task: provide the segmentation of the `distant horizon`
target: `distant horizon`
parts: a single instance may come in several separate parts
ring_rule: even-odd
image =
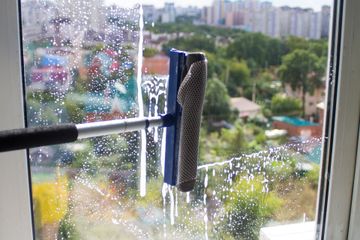
[[[165,2],[170,2],[175,3],[175,6],[180,7],[186,7],[193,6],[198,7],[211,6],[214,0],[199,0],[195,1],[191,0],[138,0],[128,0],[124,3],[123,1],[120,5],[118,0],[105,0],[105,4],[114,4],[126,7],[133,7],[135,4],[140,3],[144,4],[153,5],[158,8],[163,7]],[[285,6],[294,7],[307,8],[311,8],[317,11],[321,10],[321,7],[325,5],[332,5],[333,0],[315,0],[317,1],[311,0],[260,0],[260,2],[272,2],[273,5],[277,7]]]

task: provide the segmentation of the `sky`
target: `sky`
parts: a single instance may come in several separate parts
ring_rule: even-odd
[[[130,7],[140,2],[144,4],[152,4],[158,7],[162,7],[164,4],[164,2],[174,2],[176,6],[198,6],[196,7],[210,6],[214,0],[104,0],[108,4],[113,4],[122,5],[125,7]],[[266,0],[272,2],[276,6],[282,6],[287,5],[293,7],[312,8],[317,11],[320,10],[322,5],[330,5],[332,2],[332,0]]]

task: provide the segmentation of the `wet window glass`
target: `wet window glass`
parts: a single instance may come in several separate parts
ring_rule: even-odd
[[[184,194],[174,187],[163,183],[166,128],[155,128],[80,140],[73,143],[29,149],[35,239],[275,239],[282,234],[289,240],[293,236],[315,236],[315,218],[324,118],[327,58],[330,11],[330,1],[305,2],[300,6],[291,1],[272,1],[244,0],[234,1],[212,0],[195,2],[187,1],[140,1],[84,0],[21,0],[21,14],[27,126],[41,126],[68,123],[83,123],[156,116],[166,113],[166,104],[169,73],[169,52],[171,48],[192,52],[204,52],[207,58],[208,76],[202,120],[196,185],[193,191]]]

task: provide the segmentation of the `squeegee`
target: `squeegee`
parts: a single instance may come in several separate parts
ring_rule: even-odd
[[[170,52],[170,63],[167,102],[167,113],[157,117],[147,117],[114,120],[79,124],[64,124],[58,125],[7,130],[0,132],[0,152],[58,144],[73,142],[80,139],[135,131],[155,127],[167,127],[166,137],[164,182],[173,186],[177,186],[179,190],[184,192],[192,190],[194,186],[196,177],[200,126],[205,90],[207,75],[207,64],[206,59],[203,53],[189,53],[172,49]]]

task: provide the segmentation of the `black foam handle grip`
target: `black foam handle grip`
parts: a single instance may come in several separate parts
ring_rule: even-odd
[[[18,129],[0,131],[0,152],[3,152],[28,148],[44,146],[72,142],[78,139],[78,132],[75,124],[61,124],[63,125],[58,125],[38,127]]]

